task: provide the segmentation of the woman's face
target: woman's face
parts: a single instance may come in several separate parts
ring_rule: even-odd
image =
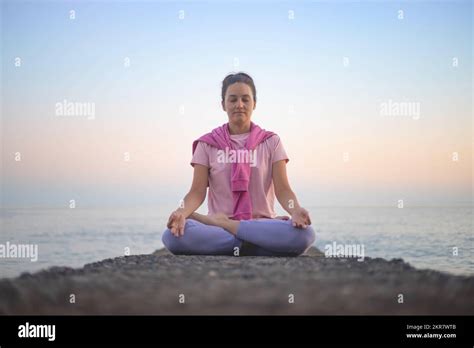
[[[227,113],[229,118],[229,122],[233,124],[240,125],[250,122],[251,117],[252,113],[255,108],[256,104],[253,98],[252,90],[248,85],[244,83],[239,82],[231,85],[227,88],[226,92],[225,99],[222,103],[223,108]]]

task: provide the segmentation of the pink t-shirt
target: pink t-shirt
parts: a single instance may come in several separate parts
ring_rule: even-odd
[[[253,212],[252,211],[253,218],[272,218],[276,217],[274,210],[274,201],[275,197],[272,176],[272,164],[281,160],[289,160],[278,135],[274,135],[258,145],[253,156],[246,157],[250,164],[251,172],[249,187]],[[216,148],[200,141],[197,146],[191,161],[191,165],[200,164],[209,167],[208,214],[213,214],[221,212],[227,214],[230,218],[233,214],[233,197],[231,189],[231,177],[232,157],[228,155],[224,157],[224,152],[220,151]],[[246,141],[250,133],[230,135],[231,141],[236,149],[243,149]],[[225,158],[229,160],[223,160]]]

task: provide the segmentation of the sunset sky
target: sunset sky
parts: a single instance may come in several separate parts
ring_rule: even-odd
[[[270,3],[266,1],[130,2],[25,2],[3,1],[2,6],[2,89],[2,206],[7,207],[61,207],[74,198],[79,206],[152,205],[179,201],[190,187],[192,175],[190,163],[192,140],[226,122],[227,116],[220,106],[221,80],[229,73],[244,70],[255,79],[258,102],[251,120],[278,134],[290,158],[288,165],[290,183],[304,206],[357,205],[395,206],[401,198],[405,205],[472,205],[473,126],[472,121],[472,26],[473,6],[471,1],[439,2],[314,2],[306,1]],[[82,115],[62,116],[56,114],[56,104],[65,101],[95,104],[94,118]],[[381,109],[389,104],[400,106],[408,102],[419,107],[419,114],[384,114]]]

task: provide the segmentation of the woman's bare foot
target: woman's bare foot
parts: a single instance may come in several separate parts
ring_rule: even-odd
[[[194,212],[188,217],[190,218],[205,224],[210,225],[211,225],[211,221],[208,215],[203,215],[196,212]]]
[[[218,213],[211,215],[204,215],[194,212],[188,217],[198,221],[205,224],[210,225],[221,227],[225,229],[231,233],[235,235],[237,233],[239,222],[228,218],[226,214],[222,213]]]

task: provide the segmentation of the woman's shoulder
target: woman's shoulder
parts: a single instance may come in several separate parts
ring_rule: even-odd
[[[198,141],[196,149],[198,148],[202,151],[209,153],[217,151],[217,148],[209,144],[204,141]]]
[[[281,140],[279,136],[275,133],[273,135],[266,139],[263,143],[267,146],[274,150],[280,144]]]

